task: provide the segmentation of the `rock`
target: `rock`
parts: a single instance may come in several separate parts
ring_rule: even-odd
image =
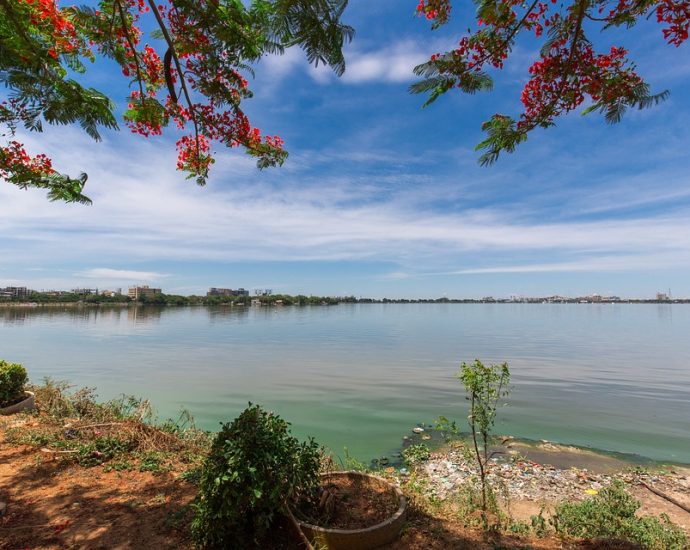
[[[409,470],[406,468],[402,468],[399,470],[399,474],[402,476],[409,476]]]
[[[0,502],[0,517],[4,516],[6,512],[7,506],[8,505],[4,502]]]
[[[412,429],[413,433],[418,434],[420,434],[424,432],[425,431],[423,427],[420,427],[418,426]]]

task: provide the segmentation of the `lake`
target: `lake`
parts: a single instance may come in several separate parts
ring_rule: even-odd
[[[34,382],[48,376],[82,386],[96,387],[101,398],[111,398],[123,393],[150,398],[161,417],[175,417],[183,406],[189,409],[201,427],[217,430],[219,422],[232,420],[251,400],[278,412],[293,424],[293,431],[301,437],[311,435],[341,456],[344,449],[365,461],[398,450],[402,438],[419,422],[431,423],[439,414],[454,418],[464,427],[467,405],[456,374],[461,361],[509,362],[512,374],[512,391],[508,406],[500,410],[497,431],[525,438],[541,439],[639,455],[654,459],[690,463],[690,304],[357,304],[319,307],[47,308],[0,308],[0,358],[25,364]]]

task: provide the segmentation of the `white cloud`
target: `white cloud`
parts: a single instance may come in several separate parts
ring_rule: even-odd
[[[77,276],[93,279],[144,281],[156,281],[162,278],[168,277],[170,275],[162,273],[145,271],[126,270],[107,268],[93,268],[74,274]]]
[[[156,280],[166,275],[155,271],[133,269],[138,264],[174,261],[317,261],[363,259],[398,264],[401,269],[389,278],[401,279],[422,269],[449,272],[455,265],[467,266],[455,274],[513,272],[644,270],[690,267],[690,212],[687,206],[667,215],[649,214],[630,219],[548,222],[524,220],[521,208],[469,207],[442,212],[424,205],[425,195],[442,196],[438,182],[414,184],[414,175],[398,176],[409,179],[410,191],[383,194],[373,181],[363,185],[350,180],[346,173],[309,183],[299,173],[265,172],[260,175],[246,164],[243,156],[227,153],[215,179],[205,188],[199,188],[174,171],[174,151],[166,144],[138,142],[136,149],[94,144],[74,130],[64,129],[44,135],[41,143],[62,170],[73,173],[83,169],[91,175],[86,191],[95,200],[92,207],[47,202],[42,191],[23,191],[11,185],[0,185],[0,258],[26,262],[26,266],[85,266],[78,276],[100,285]],[[129,265],[132,269],[90,268],[94,265]],[[8,263],[0,261],[6,275],[15,278]],[[72,144],[68,150],[61,148],[64,141]]]
[[[414,80],[413,68],[428,59],[438,42],[430,43],[419,43],[412,40],[403,40],[386,47],[366,50],[357,45],[347,49],[345,53],[346,70],[340,81],[349,84],[359,84],[376,82],[399,83],[408,82]],[[258,73],[266,77],[273,84],[280,82],[286,77],[296,71],[304,72],[317,83],[324,84],[338,80],[331,68],[323,65],[315,67],[308,63],[303,52],[297,46],[286,50],[285,55],[272,55],[264,57],[257,66]]]
[[[401,83],[410,81],[414,79],[413,68],[427,60],[430,54],[428,47],[423,48],[411,41],[399,43],[387,48],[371,51],[353,51],[348,58],[347,70],[343,77],[344,82],[355,84],[378,81],[394,83]]]
[[[632,256],[618,256],[614,254],[598,258],[594,257],[585,257],[580,260],[555,263],[542,263],[486,267],[465,269],[444,273],[450,275],[524,273],[592,272],[643,271],[653,269],[665,269],[669,267],[690,267],[690,256],[686,255],[680,258],[674,254],[656,254],[652,252]]]

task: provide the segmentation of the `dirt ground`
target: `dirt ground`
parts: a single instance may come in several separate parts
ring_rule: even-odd
[[[0,524],[0,550],[81,549],[182,549],[193,548],[189,535],[190,506],[197,490],[193,484],[177,479],[184,466],[156,475],[140,471],[106,472],[102,466],[87,468],[69,464],[50,453],[44,453],[35,447],[7,445],[0,431],[0,504]],[[488,539],[482,531],[464,527],[450,518],[436,517],[412,506],[401,538],[387,550],[514,549],[533,548],[537,550],[561,548],[630,550],[637,547],[626,545],[582,543],[565,543],[557,539],[522,538],[497,535]],[[690,531],[690,514],[641,487],[633,487],[633,494],[643,502],[643,511],[655,514],[666,512],[673,521]],[[516,501],[511,504],[511,514],[518,519],[527,519],[545,504],[549,507],[552,503]]]
[[[6,503],[6,509],[0,520],[0,548],[9,550],[32,549],[62,549],[71,548],[102,549],[192,548],[187,532],[188,506],[195,496],[196,488],[187,482],[175,480],[175,472],[167,472],[156,476],[147,472],[104,472],[102,467],[86,468],[67,464],[32,447],[13,447],[0,442],[0,502]]]

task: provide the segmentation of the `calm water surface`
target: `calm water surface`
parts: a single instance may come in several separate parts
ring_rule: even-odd
[[[392,452],[416,422],[430,422],[441,413],[465,422],[466,406],[456,374],[460,361],[510,362],[514,387],[509,406],[501,410],[499,431],[523,437],[549,440],[690,463],[690,305],[582,304],[419,304],[391,305],[261,308],[0,309],[0,357],[25,364],[35,382],[46,375],[82,386],[95,386],[103,399],[131,393],[150,398],[163,418],[177,415],[181,407],[189,408],[201,426],[214,430],[220,421],[232,419],[251,400],[277,411],[292,422],[297,435],[312,435],[341,455],[346,445],[351,453],[365,460]]]

